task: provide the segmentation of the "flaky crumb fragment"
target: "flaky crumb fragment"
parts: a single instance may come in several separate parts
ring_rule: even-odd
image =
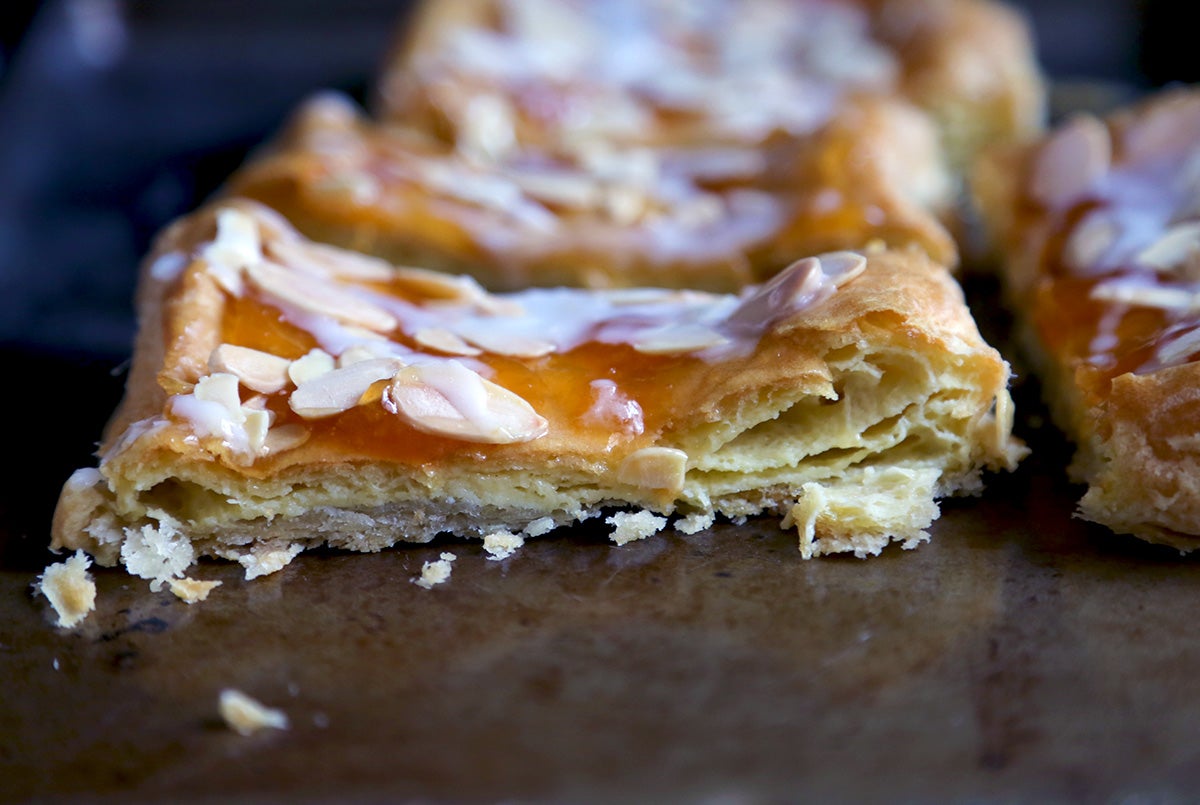
[[[502,560],[512,555],[524,545],[524,538],[519,535],[504,531],[499,531],[485,536],[483,542],[484,550],[489,554],[488,559],[494,561]]]
[[[250,735],[266,728],[285,730],[289,727],[288,716],[281,710],[267,707],[240,691],[232,688],[226,688],[220,692],[218,707],[220,715],[229,727],[242,735]]]
[[[622,545],[648,537],[662,530],[668,522],[666,517],[658,516],[647,510],[642,510],[635,512],[619,512],[607,518],[606,522],[615,527],[609,537],[618,545]]]
[[[74,628],[95,608],[96,586],[87,569],[92,561],[81,549],[63,562],[49,565],[38,580],[37,588],[49,601],[58,617],[57,625],[64,628]]]
[[[185,577],[181,579],[173,579],[168,582],[169,588],[172,593],[186,603],[190,604],[204,601],[215,587],[219,586],[223,583],[218,580],[205,581]]]
[[[447,552],[442,552],[438,561],[428,561],[423,564],[420,576],[412,581],[423,588],[429,589],[448,580],[452,571],[452,564],[457,558],[454,554]]]

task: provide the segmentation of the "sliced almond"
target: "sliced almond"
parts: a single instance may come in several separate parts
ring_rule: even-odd
[[[1138,263],[1160,271],[1170,271],[1195,259],[1200,253],[1200,220],[1177,224],[1168,228],[1160,238],[1137,254],[1136,259]]]
[[[1112,144],[1107,127],[1098,119],[1088,116],[1080,116],[1063,126],[1042,146],[1033,163],[1030,187],[1030,193],[1034,199],[1049,207],[1059,207],[1076,199],[1090,188],[1097,179],[1109,170],[1112,157]]]
[[[476,356],[481,354],[482,350],[472,346],[456,334],[444,328],[431,327],[419,329],[414,333],[413,338],[419,345],[438,352],[451,355],[466,356]]]
[[[267,410],[242,406],[245,418],[244,425],[247,437],[247,443],[249,451],[254,454],[261,453],[271,424],[274,418],[273,413]]]
[[[537,358],[556,352],[556,345],[551,342],[517,333],[505,331],[501,322],[488,322],[488,329],[481,328],[473,328],[468,332],[460,332],[463,338],[471,344],[489,353],[518,358]]]
[[[544,203],[576,210],[584,210],[596,208],[602,201],[604,196],[601,186],[595,181],[584,174],[564,171],[512,172],[511,177],[527,195]]]
[[[385,354],[381,354],[364,345],[354,345],[349,347],[338,356],[336,360],[337,367],[343,367],[366,360],[369,360],[381,357],[389,357]]]
[[[664,447],[647,447],[633,452],[622,461],[617,473],[618,480],[623,483],[643,489],[660,490],[675,493],[682,489],[685,480],[688,458],[687,453],[679,449]]]
[[[647,196],[641,189],[625,184],[618,184],[606,188],[603,197],[603,208],[607,216],[615,223],[620,226],[629,226],[639,221],[646,213],[650,205]]]
[[[209,358],[209,369],[214,372],[226,372],[236,375],[243,386],[264,394],[270,394],[282,390],[289,382],[288,371],[291,361],[267,352],[226,343],[222,343],[214,349]]]
[[[841,287],[860,275],[864,272],[867,266],[867,258],[859,252],[845,250],[818,255],[821,269],[827,280],[837,287]]]
[[[545,434],[549,425],[524,399],[504,388],[487,380],[456,361],[450,361],[406,367],[395,376],[384,398],[384,406],[419,431],[460,440],[492,444],[505,444],[529,441]]]
[[[394,280],[410,288],[418,294],[429,299],[451,301],[476,302],[487,294],[475,279],[464,275],[452,275],[421,268],[406,267],[395,273]]]
[[[1139,307],[1146,307],[1183,312],[1191,312],[1200,311],[1200,295],[1194,289],[1136,284],[1125,282],[1108,282],[1099,284],[1093,287],[1090,294],[1091,299]]]
[[[201,257],[211,265],[224,267],[236,271],[257,263],[262,260],[262,246],[257,224],[252,216],[238,209],[229,207],[219,210],[216,215],[216,234],[213,241],[206,245],[201,252]]]
[[[284,265],[317,274],[347,279],[384,282],[391,280],[395,274],[395,269],[387,262],[377,258],[323,244],[286,238],[278,238],[267,242],[266,251]]]
[[[499,162],[516,147],[515,112],[510,102],[502,96],[494,93],[484,93],[472,97],[466,105],[461,121],[458,137],[458,148],[467,155],[489,162]]]
[[[335,359],[328,353],[318,348],[291,362],[288,368],[288,374],[293,383],[297,386],[307,383],[322,375],[332,371],[336,368]]]
[[[1072,232],[1064,247],[1064,261],[1079,273],[1087,273],[1100,267],[1104,257],[1120,235],[1120,226],[1117,220],[1100,209],[1086,216]]]
[[[386,333],[395,329],[397,321],[392,314],[380,307],[358,297],[334,283],[324,281],[316,277],[291,271],[277,264],[265,261],[245,269],[248,279],[265,294],[306,312],[335,319],[344,323],[363,327],[374,332]]]
[[[711,328],[700,324],[678,324],[659,327],[639,335],[633,343],[633,349],[644,354],[670,354],[694,352],[729,344],[729,339]]]
[[[229,417],[239,425],[244,421],[244,414],[238,388],[239,380],[237,376],[230,373],[218,372],[199,379],[193,389],[193,394],[198,400],[217,403],[225,409]]]
[[[821,260],[816,257],[807,257],[794,263],[773,278],[750,293],[728,317],[727,322],[733,329],[755,332],[763,331],[784,314],[803,309],[823,299],[834,291],[835,285],[826,279]]]
[[[292,423],[269,429],[260,450],[260,454],[266,456],[278,454],[298,447],[307,441],[311,432],[304,426]]]
[[[1200,352],[1200,328],[1195,328],[1184,333],[1173,340],[1159,346],[1156,353],[1157,360],[1164,366],[1174,365],[1183,362],[1192,355]]]
[[[300,416],[309,419],[331,416],[356,407],[374,383],[391,378],[403,364],[396,358],[377,358],[356,363],[328,372],[298,386],[289,397],[289,406]]]

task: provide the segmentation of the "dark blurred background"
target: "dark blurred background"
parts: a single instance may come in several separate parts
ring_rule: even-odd
[[[297,101],[315,89],[334,86],[361,96],[408,4],[402,0],[159,0],[59,0],[37,3],[8,0],[0,54],[0,349],[80,352],[117,360],[127,352],[132,332],[130,293],[136,265],[154,231],[204,198],[252,147],[278,126]],[[1198,66],[1176,3],[1129,0],[1026,0],[1046,70],[1070,88],[1080,80],[1133,89],[1197,78]]]

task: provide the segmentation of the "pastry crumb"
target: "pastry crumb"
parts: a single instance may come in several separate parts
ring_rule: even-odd
[[[86,571],[92,560],[81,550],[77,550],[74,555],[62,562],[49,565],[38,579],[37,588],[49,601],[57,616],[57,626],[69,629],[79,624],[95,608],[96,587],[91,575]]]
[[[489,554],[487,558],[491,561],[497,561],[505,559],[511,556],[525,544],[522,536],[504,531],[499,531],[485,536],[483,542],[484,550]]]
[[[557,524],[553,517],[545,516],[532,521],[523,529],[523,533],[527,536],[534,537],[545,535],[556,528]]]
[[[647,510],[641,510],[636,512],[619,512],[607,518],[605,522],[615,527],[609,538],[618,545],[624,545],[630,542],[643,539],[661,531],[668,522],[666,517],[658,516]]]
[[[237,561],[245,568],[245,577],[247,581],[277,572],[288,565],[303,549],[303,545],[299,543],[294,543],[282,548],[271,546],[252,546],[250,552],[237,557]]]
[[[428,561],[423,564],[420,576],[412,581],[426,590],[443,583],[449,579],[452,571],[452,564],[457,558],[455,554],[447,552],[442,552],[438,561]]]
[[[285,730],[289,727],[288,716],[281,710],[267,707],[240,691],[232,688],[226,688],[220,692],[218,709],[222,718],[229,727],[242,735],[246,736],[267,728]]]
[[[190,604],[204,601],[215,587],[219,586],[223,583],[218,580],[207,581],[184,577],[180,579],[173,579],[168,582],[169,588],[172,593],[186,603]]]

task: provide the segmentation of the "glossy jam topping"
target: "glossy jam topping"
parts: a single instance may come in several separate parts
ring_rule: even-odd
[[[1057,151],[1073,153],[1076,160],[1056,186],[1074,188],[1072,193],[1030,199],[1029,214],[1046,222],[1042,243],[1041,271],[1029,299],[1040,336],[1055,354],[1066,356],[1083,367],[1079,378],[1096,394],[1104,395],[1112,378],[1128,372],[1143,373],[1200,359],[1200,148],[1189,146],[1140,147],[1145,138],[1139,120],[1127,121],[1114,128],[1087,122],[1062,131],[1035,156],[1033,188],[1037,188],[1037,171],[1064,173],[1064,167],[1045,164]]]
[[[260,227],[261,250],[256,256],[239,247],[247,220],[257,227],[258,219],[240,208],[218,211],[217,237],[198,252],[233,261],[217,265],[201,259],[197,264],[227,288],[218,346],[209,362],[212,371],[189,393],[172,399],[171,413],[201,436],[216,438],[247,463],[311,441],[332,451],[418,463],[465,451],[485,454],[549,435],[594,440],[601,451],[656,433],[683,406],[698,402],[679,399],[674,389],[692,388],[704,365],[745,358],[777,321],[820,303],[864,269],[866,259],[848,251],[800,261],[767,284],[737,296],[651,289],[600,292],[571,289],[535,289],[507,295],[489,295],[471,280],[412,269],[397,269]]]

